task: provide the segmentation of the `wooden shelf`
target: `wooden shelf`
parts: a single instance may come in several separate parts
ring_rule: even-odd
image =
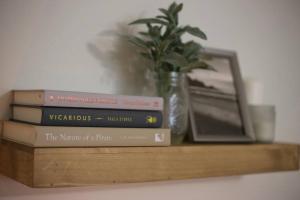
[[[101,184],[142,182],[166,180],[172,180],[235,175],[280,171],[299,170],[299,150],[298,145],[288,144],[233,144],[227,145],[216,144],[188,145],[165,147],[147,147],[75,148],[32,148],[9,142],[2,141],[0,155],[1,171],[3,174],[31,187],[49,187],[72,186],[79,186]]]

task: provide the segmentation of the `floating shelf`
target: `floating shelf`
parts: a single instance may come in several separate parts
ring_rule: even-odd
[[[122,183],[145,182],[154,181],[187,179],[207,177],[215,177],[280,171],[299,170],[299,146],[292,144],[212,144],[188,145],[165,147],[109,147],[87,148],[33,148],[5,141],[2,141],[0,152],[1,173],[26,185],[33,187],[50,187],[73,186],[82,186],[100,184]]]

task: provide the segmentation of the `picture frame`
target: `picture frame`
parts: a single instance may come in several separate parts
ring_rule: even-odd
[[[201,60],[208,64],[212,70],[196,69],[187,74],[187,81],[189,97],[189,109],[190,125],[191,129],[189,137],[193,142],[254,142],[255,138],[249,113],[239,66],[237,54],[235,51],[211,48],[205,47],[201,53]]]

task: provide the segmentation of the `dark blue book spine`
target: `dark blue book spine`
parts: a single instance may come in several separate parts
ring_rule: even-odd
[[[42,107],[42,119],[41,124],[48,126],[76,126],[107,127],[117,127],[140,128],[160,128],[162,124],[162,113],[159,111],[150,111],[128,110],[122,110],[100,109],[72,108],[45,107]]]

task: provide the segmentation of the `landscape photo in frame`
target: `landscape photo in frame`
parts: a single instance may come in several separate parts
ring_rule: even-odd
[[[210,66],[213,70],[199,69],[195,69],[187,74],[188,89],[189,93],[190,109],[191,133],[190,137],[192,141],[197,142],[251,142],[255,140],[253,132],[247,105],[241,76],[238,63],[237,54],[233,51],[224,50],[209,48],[204,48],[201,55],[201,59]]]

